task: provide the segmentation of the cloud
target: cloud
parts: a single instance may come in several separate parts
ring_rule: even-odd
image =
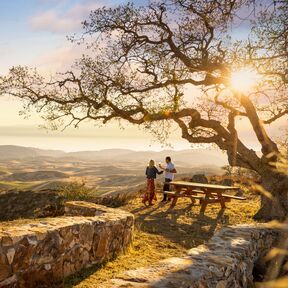
[[[51,10],[38,15],[31,18],[30,23],[33,29],[34,30],[38,31],[43,30],[49,31],[55,33],[69,32],[74,30],[78,30],[80,25],[80,21],[72,21],[72,19],[70,19],[63,17],[63,18],[56,13],[56,11]]]
[[[68,5],[69,7],[64,8],[59,6],[59,1],[56,6],[56,7],[42,12],[29,18],[29,23],[34,31],[46,31],[54,33],[65,33],[74,32],[78,31],[81,27],[81,22],[86,19],[91,11],[98,8],[104,6],[104,2],[101,1],[83,0],[80,3],[72,5]],[[61,1],[64,3],[66,1]]]
[[[60,46],[46,53],[39,56],[39,57],[35,58],[32,65],[36,65],[39,72],[45,75],[53,74],[56,72],[62,72],[71,69],[71,65],[73,65],[76,59],[79,59],[84,52],[82,47],[78,45],[74,45],[67,42],[62,44],[64,46]]]

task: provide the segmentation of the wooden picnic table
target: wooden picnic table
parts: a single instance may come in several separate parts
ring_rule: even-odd
[[[225,208],[225,202],[229,202],[233,199],[240,200],[244,200],[247,198],[232,195],[224,194],[223,193],[228,190],[235,191],[239,190],[239,187],[232,186],[228,186],[209,184],[200,183],[184,181],[172,181],[168,183],[175,188],[171,191],[164,191],[167,195],[169,197],[173,198],[171,205],[172,208],[176,205],[178,198],[182,197],[186,197],[191,199],[192,203],[195,204],[195,200],[198,199],[200,200],[201,208],[201,212],[204,212],[208,204],[215,203],[220,203],[221,208]]]

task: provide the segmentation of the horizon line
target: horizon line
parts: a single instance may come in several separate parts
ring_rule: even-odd
[[[97,152],[113,150],[125,150],[135,152],[158,152],[171,151],[175,152],[193,150],[212,150],[221,152],[223,150],[212,148],[213,147],[202,148],[200,147],[187,149],[176,149],[170,148],[158,150],[153,150],[149,149],[145,150],[137,150],[125,148],[110,148],[94,150],[80,150],[70,151],[66,151],[59,149],[52,149],[40,148],[31,146],[27,146],[12,144],[0,144],[0,148],[6,146],[6,147],[9,146],[17,147],[34,149],[50,151],[59,151],[67,154],[71,153],[82,152]]]

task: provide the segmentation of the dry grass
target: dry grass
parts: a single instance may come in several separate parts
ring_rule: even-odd
[[[146,267],[160,260],[177,255],[182,255],[185,253],[185,249],[181,245],[172,243],[168,240],[161,236],[149,234],[136,229],[134,235],[134,239],[133,244],[126,253],[120,255],[115,259],[106,263],[101,266],[95,266],[91,268],[85,269],[79,273],[76,274],[67,279],[65,287],[97,287],[104,282],[115,277],[125,270],[134,269],[141,267]],[[86,280],[82,281],[85,276]]]
[[[58,193],[61,196],[67,201],[88,201],[91,199],[95,198],[96,194],[97,196],[97,190],[96,192],[94,188],[87,187],[84,181],[80,182],[73,181],[75,182],[70,182],[63,184],[63,185]]]
[[[89,287],[110,287],[102,283],[118,276],[124,271],[141,267],[146,267],[165,258],[184,255],[187,250],[205,242],[209,240],[216,230],[226,225],[231,225],[243,223],[254,223],[253,216],[259,208],[260,203],[258,197],[253,195],[245,194],[248,200],[242,201],[233,200],[227,204],[226,210],[221,210],[219,204],[212,205],[208,205],[204,215],[200,213],[200,205],[190,206],[190,200],[184,199],[179,199],[177,205],[174,209],[169,209],[169,204],[163,204],[158,201],[153,207],[144,207],[140,198],[134,199],[121,208],[131,212],[135,215],[136,224],[135,235],[132,247],[126,253],[119,256],[114,260],[100,266],[96,266],[83,270],[66,280],[66,287],[76,287],[80,288]]]

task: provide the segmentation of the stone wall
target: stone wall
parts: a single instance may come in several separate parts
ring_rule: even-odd
[[[270,226],[263,224],[257,225],[245,225],[229,226],[218,231],[210,240],[206,245],[201,245],[188,251],[188,255],[180,258],[175,257],[164,260],[149,268],[142,268],[135,270],[127,271],[117,279],[113,279],[111,282],[104,285],[105,288],[111,287],[116,288],[132,287],[145,288],[151,287],[160,288],[202,288],[206,287],[211,288],[237,288],[254,287],[252,272],[254,264],[257,260],[267,253],[279,237],[279,232],[268,227]]]
[[[31,220],[25,224],[9,223],[0,226],[0,287],[62,287],[64,277],[70,275],[84,267],[105,261],[121,251],[125,250],[132,240],[134,221],[133,215],[119,209],[113,209],[103,206],[85,202],[68,202],[65,207],[66,215],[62,217]]]

